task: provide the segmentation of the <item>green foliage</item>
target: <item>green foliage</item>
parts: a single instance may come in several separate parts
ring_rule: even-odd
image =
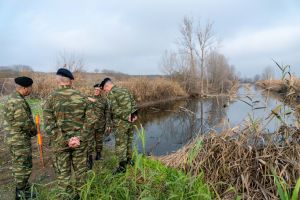
[[[188,164],[191,165],[192,165],[193,160],[195,159],[203,145],[203,141],[202,140],[198,140],[195,145],[190,151],[188,157]]]
[[[274,59],[273,61],[280,70],[281,72],[281,80],[284,80],[285,79],[288,74],[290,78],[291,76],[290,69],[290,65],[280,66]]]
[[[112,151],[105,149],[104,155],[106,155],[106,159],[104,161],[96,162],[93,171],[88,172],[88,178],[85,185],[81,189],[81,199],[86,200],[92,200],[103,199],[101,200],[120,199],[124,200],[131,199],[152,200],[161,199],[186,199],[195,200],[202,199],[204,200],[213,198],[209,186],[203,182],[203,174],[196,176],[192,176],[182,171],[167,167],[158,161],[147,157],[143,154],[138,154],[135,146],[134,158],[135,156],[135,165],[133,166],[128,165],[127,172],[123,174],[113,175],[112,172],[117,165],[117,160],[113,154]],[[50,186],[38,186],[38,199],[45,199],[49,200],[56,199],[58,192],[56,189],[49,190]],[[145,147],[145,133],[142,125],[140,129],[136,128],[138,137],[142,142],[143,150]],[[201,144],[199,144],[200,149]]]
[[[300,178],[297,180],[295,188],[293,190],[292,195],[291,195],[289,186],[288,185],[283,178],[278,176],[274,171],[273,173],[274,179],[276,186],[278,194],[280,198],[280,200],[298,200],[299,191],[300,187]]]
[[[89,172],[87,182],[81,189],[81,197],[83,200],[112,199],[141,199],[145,200],[160,199],[212,199],[213,197],[207,185],[203,183],[203,175],[195,177],[188,175],[181,171],[166,167],[158,161],[141,156],[136,159],[136,165],[133,167],[130,166],[125,174],[112,175],[112,171],[118,162],[114,156],[108,156],[111,158],[102,162],[97,162],[94,168],[94,170]],[[48,190],[52,187],[39,186],[39,195],[37,199],[47,199],[49,200],[56,199],[57,193],[56,189]],[[108,150],[107,154],[112,154]]]

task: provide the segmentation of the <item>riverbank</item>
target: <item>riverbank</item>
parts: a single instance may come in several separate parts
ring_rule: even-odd
[[[187,173],[196,176],[203,173],[205,178],[204,181],[212,186],[219,199],[280,199],[281,195],[285,195],[287,199],[292,199],[291,195],[295,190],[295,200],[298,199],[298,195],[300,179],[300,152],[299,138],[300,133],[299,129],[283,127],[272,135],[269,134],[264,136],[262,131],[256,131],[255,127],[249,127],[241,129],[237,128],[226,130],[220,133],[213,132],[205,136],[199,136],[179,150],[172,154],[157,158],[168,166],[185,171]]]
[[[282,94],[286,94],[291,90],[298,94],[300,93],[300,79],[298,78],[288,78],[290,79],[278,80],[263,80],[256,82],[256,86],[257,86],[263,89],[277,93]]]

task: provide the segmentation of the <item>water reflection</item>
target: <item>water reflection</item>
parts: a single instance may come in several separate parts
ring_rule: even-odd
[[[146,133],[146,153],[157,155],[163,155],[175,151],[185,144],[197,134],[204,134],[213,129],[217,131],[243,124],[250,116],[263,124],[267,121],[272,109],[274,109],[277,105],[282,104],[279,100],[269,95],[262,95],[260,90],[259,90],[254,87],[241,87],[239,90],[237,99],[231,99],[228,97],[222,97],[206,99],[189,99],[166,103],[159,105],[145,108],[140,111],[140,121],[144,126]],[[278,129],[280,125],[279,121],[275,119],[266,125],[266,131],[273,132]],[[295,115],[289,115],[285,120],[289,123],[295,123]],[[136,136],[136,143],[140,151],[141,149],[141,144]],[[291,108],[285,107],[286,111]]]

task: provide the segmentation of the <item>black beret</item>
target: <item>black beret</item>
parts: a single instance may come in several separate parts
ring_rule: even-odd
[[[74,80],[73,74],[67,69],[63,68],[60,68],[60,70],[59,68],[56,74],[56,75],[60,75],[61,76],[71,78],[69,79]]]
[[[15,78],[15,82],[16,84],[21,86],[24,87],[28,87],[32,85],[33,84],[33,80],[31,78],[24,76],[20,77]]]
[[[101,88],[101,84],[99,83],[96,84],[92,87],[97,88],[95,87]]]

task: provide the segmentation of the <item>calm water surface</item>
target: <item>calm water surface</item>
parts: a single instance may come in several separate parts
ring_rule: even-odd
[[[274,132],[280,125],[279,120],[275,119],[268,123],[271,110],[282,104],[279,100],[264,93],[252,86],[250,87],[246,87],[242,86],[238,92],[238,97],[234,99],[230,99],[229,97],[223,97],[204,99],[189,99],[170,102],[148,107],[140,110],[140,123],[144,126],[146,137],[146,153],[154,155],[164,155],[176,151],[198,134],[204,134],[212,130],[215,130],[219,132],[223,129],[230,128],[243,124],[251,117],[262,122],[262,124],[266,124],[266,132]],[[286,117],[285,121],[292,124],[296,121],[293,112],[290,108],[286,107],[286,112],[291,111],[292,113]],[[142,147],[140,139],[135,134],[135,141],[139,150],[142,151]]]

